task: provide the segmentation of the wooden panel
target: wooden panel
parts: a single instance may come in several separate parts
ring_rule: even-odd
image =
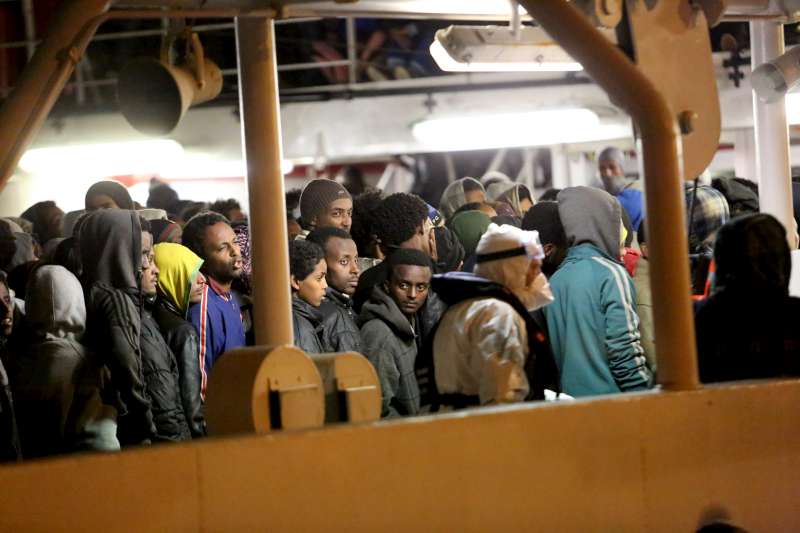
[[[488,409],[436,417],[225,439],[103,456],[85,456],[0,468],[0,531],[236,531],[373,530],[456,531],[518,530],[691,531],[705,515],[725,513],[736,523],[752,531],[800,530],[797,498],[800,493],[800,381],[777,381],[714,388],[682,393],[650,393],[551,405],[530,405]]]

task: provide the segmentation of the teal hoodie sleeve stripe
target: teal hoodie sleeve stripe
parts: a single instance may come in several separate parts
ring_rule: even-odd
[[[650,388],[652,384],[652,375],[647,366],[640,340],[638,316],[634,310],[634,289],[630,279],[622,266],[602,257],[593,257],[592,259],[607,269],[610,275],[603,281],[601,299],[605,317],[605,340],[609,366],[614,379],[621,390],[626,391]]]

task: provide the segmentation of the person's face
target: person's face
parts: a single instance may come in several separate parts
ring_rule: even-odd
[[[206,279],[202,272],[198,272],[197,275],[193,281],[190,290],[189,303],[192,304],[200,303],[202,299],[203,291],[206,284]]]
[[[323,258],[316,266],[314,271],[303,280],[299,280],[293,276],[291,278],[291,284],[298,297],[315,307],[319,307],[325,295],[327,286],[326,277],[327,267],[326,262]]]
[[[142,276],[141,287],[142,293],[148,296],[152,296],[156,294],[159,270],[156,266],[153,249],[153,236],[148,232],[142,232],[142,256],[141,260]]]
[[[302,233],[302,228],[299,223],[295,220],[288,220],[287,225],[289,241],[293,240]]]
[[[543,247],[545,253],[545,257],[542,261],[541,270],[549,279],[554,274],[566,256],[566,249],[550,244],[544,244]]]
[[[9,290],[5,283],[0,283],[0,336],[4,337],[8,337],[11,335],[13,328],[13,311],[14,307]]]
[[[476,190],[464,191],[466,203],[482,203],[486,201],[485,192],[480,189],[474,189]]]
[[[206,275],[221,283],[228,283],[240,277],[242,270],[242,262],[240,249],[235,240],[235,234],[230,225],[224,222],[219,222],[205,229],[203,248],[205,262],[203,268]]]
[[[601,176],[602,177],[608,178],[620,176],[624,176],[624,171],[618,162],[613,160],[607,161],[600,161],[598,164],[598,169]]]
[[[101,209],[119,209],[119,207],[116,203],[110,196],[103,194],[96,194],[86,199],[86,211],[93,211]]]
[[[45,241],[51,238],[58,237],[61,233],[61,226],[64,213],[61,209],[56,206],[52,206],[47,209],[45,217],[47,235],[41,236]]]
[[[415,249],[422,251],[431,257],[435,262],[438,258],[436,243],[436,239],[432,224],[430,220],[426,218],[422,225],[419,226],[414,236],[399,245],[400,248]]]
[[[486,203],[482,203],[478,210],[479,211],[485,214],[491,218],[497,217],[497,213],[495,209],[491,205]]]
[[[244,221],[248,219],[244,214],[241,209],[237,208],[232,209],[227,212],[227,217],[231,222],[235,222]]]
[[[523,215],[534,206],[531,200],[527,198],[523,198],[525,199],[520,200],[519,204],[521,212],[521,215],[525,216]]]
[[[352,218],[353,204],[351,198],[342,198],[332,202],[322,214],[317,217],[315,227],[337,227],[345,230],[349,232],[352,222]]]
[[[398,306],[403,314],[410,317],[414,315],[426,301],[432,273],[430,268],[414,265],[398,265],[393,268],[389,279],[386,283],[386,290]]]
[[[332,236],[326,244],[327,284],[338,291],[351,296],[355,293],[360,273],[357,261],[358,257],[357,247],[354,241],[350,239],[343,239]]]

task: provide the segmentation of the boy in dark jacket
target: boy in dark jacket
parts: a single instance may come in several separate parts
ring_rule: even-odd
[[[294,330],[294,342],[297,347],[309,353],[323,353],[329,350],[323,343],[323,333],[322,314],[319,308],[323,300],[327,286],[326,279],[327,268],[323,250],[319,245],[303,240],[291,241],[289,246],[292,299],[293,326]]]
[[[420,340],[417,313],[426,301],[433,270],[429,256],[418,250],[398,249],[386,260],[388,277],[384,283],[374,287],[370,298],[364,305],[359,318],[365,354],[376,368],[382,389],[382,416],[414,415],[420,412],[420,392],[415,373],[415,361],[418,353]]]
[[[352,297],[357,285],[360,272],[358,264],[358,251],[355,243],[348,233],[340,228],[324,227],[312,231],[307,237],[308,241],[317,244],[324,250],[327,267],[326,281],[328,286],[325,299],[320,307],[323,317],[323,343],[336,352],[356,351],[360,353],[362,349],[360,332],[356,322],[357,317],[353,309]]]
[[[156,265],[153,250],[153,239],[148,227],[143,225],[142,242],[142,272],[141,291],[145,303],[141,315],[141,348],[143,372],[147,394],[150,400],[156,432],[154,437],[158,441],[178,441],[187,440],[191,438],[180,395],[179,374],[176,358],[164,339],[151,311],[155,304],[159,271]]]

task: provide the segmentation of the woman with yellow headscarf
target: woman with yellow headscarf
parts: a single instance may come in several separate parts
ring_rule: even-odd
[[[206,381],[204,362],[200,360],[199,336],[193,325],[185,319],[190,305],[201,301],[206,282],[200,268],[204,261],[185,246],[173,243],[159,243],[154,246],[155,261],[159,271],[157,288],[158,296],[154,314],[165,340],[175,355],[178,363],[181,400],[193,439],[207,435],[203,411],[203,397]]]

